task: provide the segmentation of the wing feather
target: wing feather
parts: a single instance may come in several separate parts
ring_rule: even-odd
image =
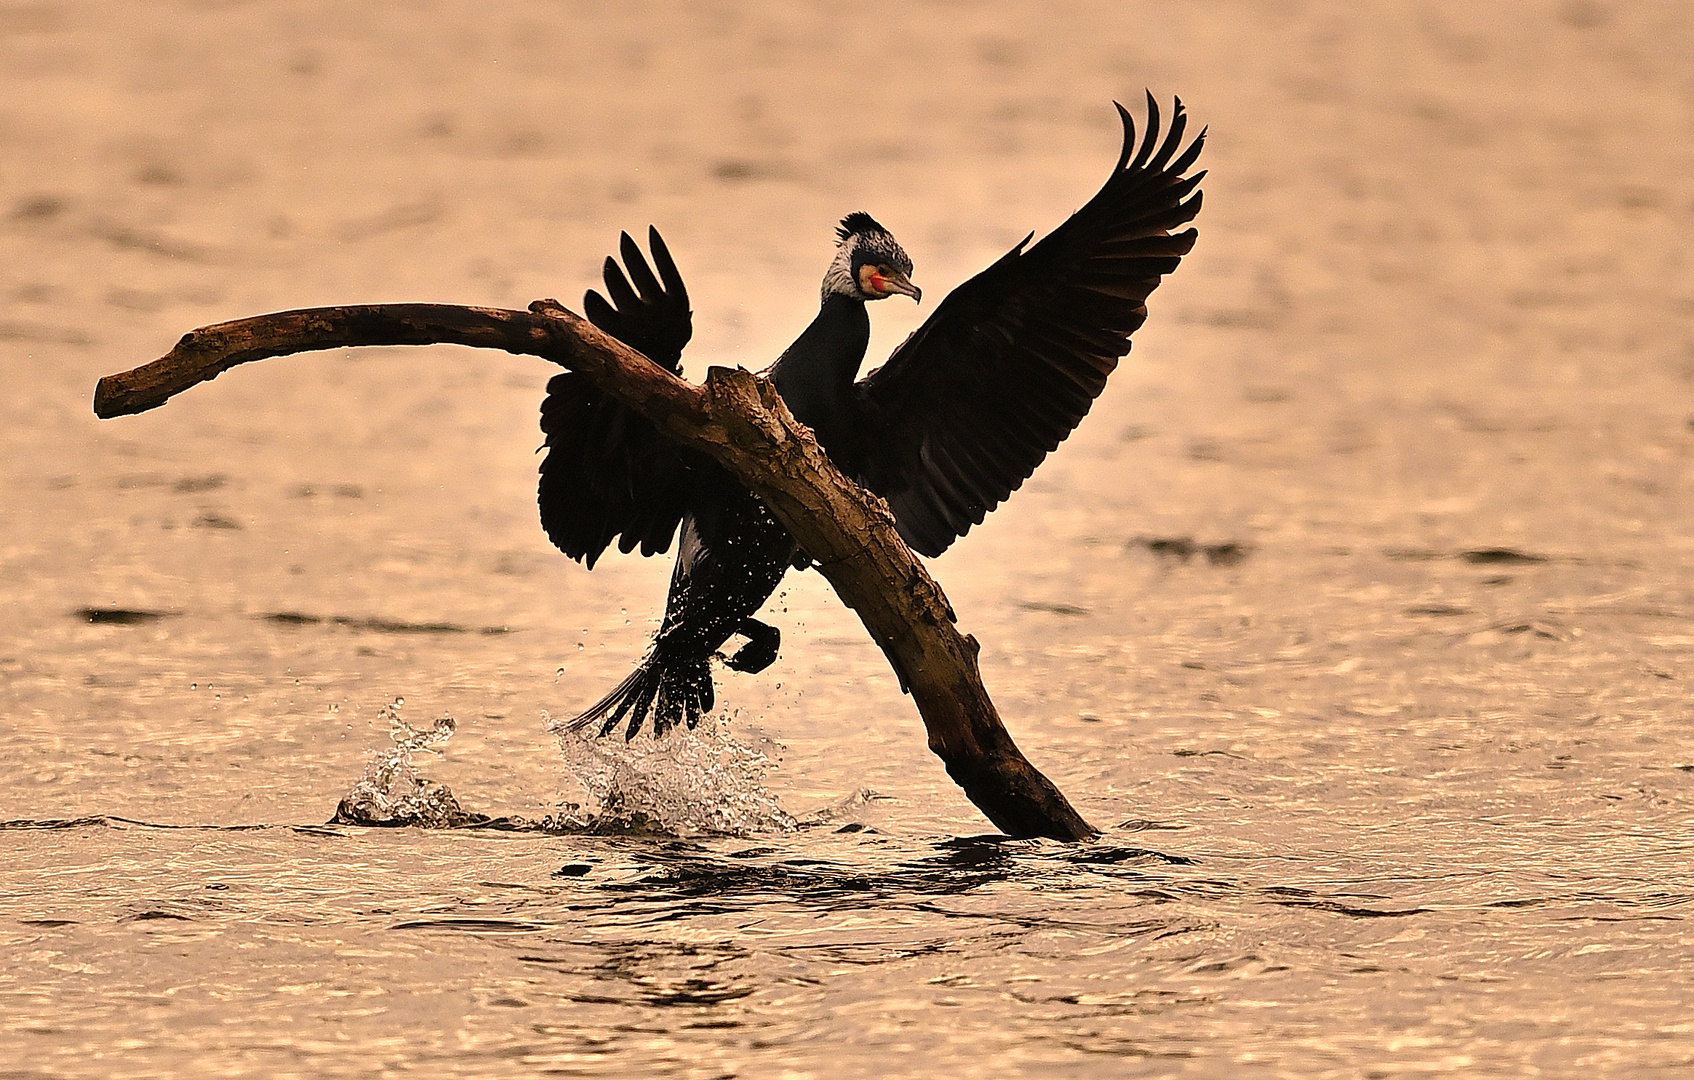
[[[576,373],[566,371],[550,380],[540,413],[547,454],[541,463],[538,502],[542,524],[553,544],[591,568],[615,539],[620,551],[652,555],[667,551],[697,483],[717,466],[661,437],[650,423]],[[602,273],[608,298],[591,289],[584,298],[584,313],[592,323],[673,373],[679,372],[682,352],[693,332],[687,292],[671,255],[656,230],[648,230],[652,265],[626,232],[619,239],[623,264],[608,256]]]
[[[973,523],[980,523],[990,508],[1004,499],[1010,492],[995,478],[996,464],[985,443],[974,439],[963,439],[953,444],[953,452],[949,455],[960,470],[960,477],[967,487],[972,500]]]
[[[1201,207],[1201,172],[1190,174],[1204,144],[1204,131],[1184,145],[1189,120],[1179,99],[1166,125],[1157,104],[1148,94],[1145,133],[1138,139],[1134,118],[1119,104],[1125,138],[1117,164],[1099,192],[1064,223],[1032,246],[1033,233],[991,266],[953,291],[889,360],[858,385],[871,433],[861,479],[889,503],[903,536],[920,553],[937,555],[1014,491],[1084,417],[1146,318],[1145,299],[1194,247],[1195,229],[1173,232],[1193,219]]]

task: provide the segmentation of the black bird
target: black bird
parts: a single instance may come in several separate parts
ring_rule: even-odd
[[[1162,141],[1159,110],[1149,94],[1144,138],[1123,106],[1124,151],[1103,188],[1065,223],[1031,247],[1032,233],[994,264],[954,290],[881,368],[855,383],[870,338],[866,302],[898,294],[920,300],[910,260],[891,234],[866,213],[849,214],[838,227],[839,248],[825,275],[818,316],[766,372],[796,418],[810,427],[834,464],[888,502],[902,538],[921,555],[937,556],[1015,490],[1086,414],[1146,317],[1145,299],[1196,242],[1194,228],[1172,233],[1199,213],[1201,172],[1190,175],[1206,132],[1182,146],[1187,117],[1179,99]],[[723,662],[733,670],[758,672],[775,660],[781,633],[753,617],[789,569],[807,560],[762,502],[706,457],[666,441],[649,423],[572,371],[551,379],[540,414],[548,452],[541,466],[539,504],[542,523],[554,545],[591,568],[615,538],[621,552],[663,553],[680,528],[681,540],[661,628],[640,667],[568,726],[611,732],[627,715],[629,739],[651,715],[655,735],[685,721],[691,728],[715,703],[710,661],[737,634],[747,640]],[[603,273],[610,300],[588,291],[584,312],[595,325],[675,373],[692,330],[687,294],[676,265],[656,230],[649,229],[652,266],[626,232],[621,239],[622,268],[609,256]]]

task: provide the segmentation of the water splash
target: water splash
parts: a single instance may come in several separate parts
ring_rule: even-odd
[[[763,777],[776,766],[777,745],[761,732],[752,746],[731,737],[727,717],[707,717],[696,729],[676,729],[659,739],[644,734],[631,741],[576,732],[543,713],[544,722],[557,737],[565,769],[582,793],[581,801],[562,801],[545,825],[564,830],[604,833],[655,832],[684,835],[699,832],[742,834],[751,832],[795,830],[799,824],[763,786]]]
[[[831,825],[843,826],[837,831],[859,831],[871,826],[877,816],[877,804],[895,801],[892,797],[868,788],[859,788],[833,803],[805,814],[798,819],[798,825],[807,828]]]
[[[397,697],[393,703],[380,707],[377,718],[387,720],[394,747],[386,751],[371,751],[372,758],[360,780],[343,796],[331,823],[377,826],[413,826],[431,828],[448,828],[477,823],[485,819],[464,810],[448,787],[419,776],[412,765],[415,753],[442,754],[436,746],[452,737],[458,724],[449,714],[436,719],[427,731],[409,725],[399,714],[405,699]]]

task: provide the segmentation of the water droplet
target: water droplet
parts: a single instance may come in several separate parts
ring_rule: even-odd
[[[393,706],[385,705],[378,710],[390,720],[390,736],[396,746],[384,753],[374,753],[364,775],[342,799],[335,820],[364,824],[404,824],[428,827],[446,827],[464,823],[469,817],[448,788],[419,777],[412,767],[412,756],[419,751],[440,754],[433,746],[453,736],[457,722],[448,714],[434,721],[429,731],[418,731],[400,719]]]

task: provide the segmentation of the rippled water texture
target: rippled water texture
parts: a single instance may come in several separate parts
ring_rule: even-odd
[[[255,1076],[1116,1077],[1683,1076],[1694,1064],[1694,704],[1694,104],[1687,5],[1649,2],[1029,5],[148,4],[43,0],[0,10],[0,1015],[0,1073],[10,1077]],[[935,564],[1015,737],[1105,834],[1092,846],[999,842],[946,778],[886,664],[816,575],[795,574],[765,614],[786,636],[772,669],[719,682],[726,715],[667,745],[561,740],[547,718],[574,715],[629,670],[659,614],[668,564],[614,557],[589,574],[549,549],[532,509],[544,364],[452,348],[324,354],[246,365],[148,415],[99,424],[88,409],[96,378],[156,357],[190,327],[261,311],[347,301],[576,302],[622,230],[659,224],[690,283],[698,330],[688,365],[768,363],[811,316],[836,219],[863,208],[896,231],[933,298],[1087,199],[1118,152],[1113,97],[1138,107],[1142,87],[1181,95],[1211,132],[1199,246],[1151,301],[1151,319],[1091,418],[1019,494]],[[878,358],[933,309],[893,300],[874,309]]]

